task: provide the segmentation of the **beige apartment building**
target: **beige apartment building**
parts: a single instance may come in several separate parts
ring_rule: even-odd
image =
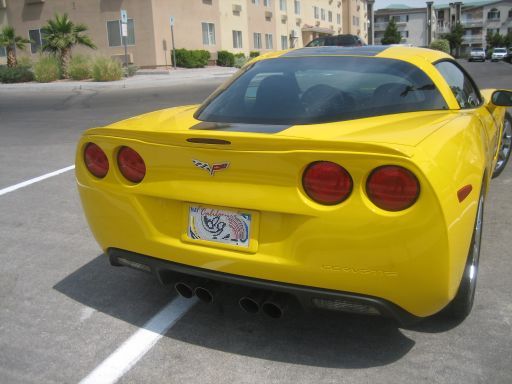
[[[97,53],[120,58],[125,57],[120,25],[120,10],[125,9],[128,15],[128,33],[127,42],[130,61],[141,67],[152,67],[170,64],[170,52],[172,45],[170,18],[174,20],[174,39],[176,48],[203,49],[210,51],[212,59],[216,58],[218,51],[242,52],[247,55],[252,51],[266,52],[303,46],[316,37],[333,34],[352,33],[367,41],[367,0],[74,0],[0,0],[0,24],[7,23],[15,27],[17,34],[30,38],[32,42],[23,54],[35,57],[39,54],[42,43],[40,30],[55,13],[67,13],[74,22],[86,24],[89,28],[89,34],[97,46]],[[77,52],[94,52],[88,49],[77,48]]]

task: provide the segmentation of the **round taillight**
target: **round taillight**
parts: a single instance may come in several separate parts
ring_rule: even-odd
[[[104,178],[108,172],[109,168],[109,163],[106,155],[104,151],[97,145],[93,143],[89,143],[85,146],[84,155],[84,161],[86,166],[90,173],[99,178]]]
[[[420,186],[417,178],[412,172],[402,167],[389,165],[390,166],[384,166],[374,169],[367,180],[366,189],[369,199],[379,208],[389,211],[400,211],[410,207],[415,203],[418,198],[420,191]]]
[[[119,150],[117,158],[119,169],[123,176],[128,180],[134,183],[138,183],[142,181],[145,176],[146,172],[146,167],[144,162],[142,158],[136,151],[129,147],[123,147]]]
[[[320,204],[329,205],[334,205],[342,202],[347,199],[351,192],[353,184],[350,174],[342,167],[336,163],[325,161],[319,161],[309,164],[303,174],[302,182],[304,190],[309,197]]]

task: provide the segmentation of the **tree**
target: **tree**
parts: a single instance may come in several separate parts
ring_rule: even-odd
[[[433,41],[432,41],[429,48],[432,49],[441,51],[449,54],[450,52],[450,45],[447,39],[437,39]]]
[[[395,22],[394,19],[391,19],[388,24],[384,33],[384,37],[380,40],[383,45],[395,44],[399,44],[401,42],[402,38],[400,32],[399,32]]]
[[[12,26],[5,26],[0,32],[0,46],[5,47],[7,55],[7,67],[15,67],[17,64],[16,49],[25,49],[26,44],[30,43],[30,40],[24,38],[16,35],[15,30]]]
[[[459,50],[462,44],[464,32],[464,28],[460,23],[456,23],[452,28],[450,33],[448,33],[442,36],[442,38],[448,40],[450,44],[450,47],[452,54],[455,50],[455,56],[459,56]]]
[[[507,40],[507,36],[502,35],[498,32],[494,33],[491,32],[486,35],[486,39],[487,45],[490,48],[501,47],[506,46]]]
[[[57,12],[53,20],[48,20],[47,23],[41,30],[43,45],[42,49],[55,55],[59,58],[63,74],[66,78],[68,75],[68,66],[71,55],[72,48],[77,45],[82,45],[93,49],[97,48],[90,37],[83,33],[89,29],[85,24],[76,24],[71,21],[66,13],[59,15]]]

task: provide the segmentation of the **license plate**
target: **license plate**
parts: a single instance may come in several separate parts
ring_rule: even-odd
[[[220,209],[197,206],[189,206],[189,216],[187,233],[189,238],[195,240],[202,240],[246,248],[250,247],[249,246],[252,215],[249,213]]]

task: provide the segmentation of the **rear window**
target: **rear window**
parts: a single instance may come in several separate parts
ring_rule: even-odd
[[[260,61],[242,71],[235,79],[219,89],[206,100],[196,113],[196,118],[203,121],[256,124],[312,124],[338,121],[404,112],[447,109],[445,101],[429,77],[413,65],[397,60],[380,58],[319,56],[311,57],[282,58]]]
[[[483,52],[483,48],[474,48],[473,47],[472,52]]]
[[[495,47],[494,52],[499,53],[506,53],[506,49],[504,48],[496,48]]]

